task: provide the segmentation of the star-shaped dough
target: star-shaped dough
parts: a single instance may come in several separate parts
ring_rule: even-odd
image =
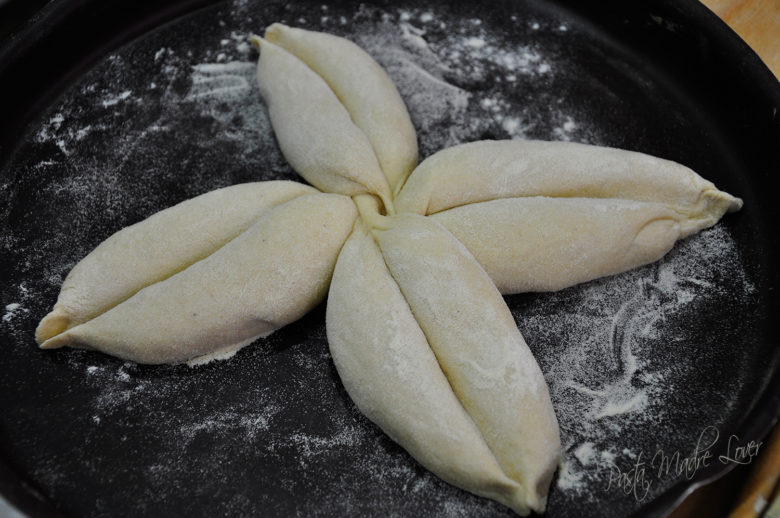
[[[253,41],[259,47],[258,79],[281,151],[295,170],[316,188],[293,182],[275,181],[238,185],[210,192],[175,206],[114,234],[76,265],[65,280],[55,308],[41,322],[35,335],[42,348],[83,347],[142,363],[199,362],[232,356],[238,349],[301,317],[328,294],[326,322],[330,351],[345,388],[361,411],[426,467],[450,483],[503,503],[522,515],[544,511],[548,489],[560,457],[560,434],[544,378],[500,294],[559,289],[658,260],[680,239],[716,223],[725,212],[739,209],[742,203],[682,165],[638,153],[571,143],[523,141],[482,141],[441,150],[417,166],[417,138],[404,103],[384,70],[355,44],[335,36],[274,24]]]

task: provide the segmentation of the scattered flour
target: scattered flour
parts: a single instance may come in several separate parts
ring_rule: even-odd
[[[2,316],[2,322],[9,322],[13,319],[17,317],[22,313],[29,312],[26,308],[22,307],[20,303],[10,303],[5,306],[6,313]]]
[[[132,94],[132,91],[126,90],[116,95],[113,95],[103,100],[102,104],[104,108],[110,107],[118,104],[123,101],[127,100]]]
[[[16,300],[5,305],[5,312],[0,319],[0,326],[15,333],[19,332],[23,329],[27,319],[30,317],[30,306],[34,306],[35,298],[34,294],[28,287],[25,281],[16,286],[12,287],[8,295],[13,296]]]
[[[489,33],[478,19],[462,21],[456,26],[438,18],[428,10],[400,10],[399,14],[383,13],[381,24],[372,31],[358,31],[352,37],[385,67],[405,100],[417,129],[423,157],[444,148],[461,143],[486,138],[542,138],[597,143],[602,142],[596,130],[573,114],[564,112],[565,98],[535,99],[533,106],[513,95],[522,96],[522,85],[531,82],[543,83],[556,75],[555,59],[546,56],[541,48],[534,44],[510,44],[501,37]],[[504,85],[517,85],[509,89]]]
[[[200,433],[211,435],[229,433],[238,433],[250,440],[254,439],[263,432],[268,430],[270,421],[274,415],[280,411],[279,407],[273,406],[264,409],[261,413],[250,415],[229,411],[221,412],[211,416],[197,416],[193,422],[180,426],[179,431],[184,442],[191,442]]]
[[[591,442],[584,442],[577,447],[573,452],[574,456],[583,466],[587,466],[591,464],[594,460],[596,455],[594,449],[594,444]]]

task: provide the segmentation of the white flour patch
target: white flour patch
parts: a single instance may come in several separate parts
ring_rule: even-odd
[[[566,116],[564,122],[558,127],[553,130],[557,140],[570,141],[572,138],[572,136],[579,126],[570,116]]]
[[[26,308],[22,307],[20,303],[10,303],[5,306],[5,313],[2,318],[2,322],[6,323],[9,322],[21,314],[28,312]]]
[[[30,307],[36,303],[36,294],[28,287],[26,282],[22,282],[9,290],[13,295],[15,301],[5,304],[3,313],[0,322],[4,329],[11,332],[15,336],[23,336],[25,325],[30,316]],[[16,244],[9,240],[6,244],[6,246],[12,247]]]
[[[309,434],[298,433],[290,435],[286,441],[295,446],[301,455],[301,462],[304,463],[312,457],[326,454],[332,449],[337,448],[357,446],[367,435],[364,429],[356,427],[351,427],[340,430],[337,434],[325,436],[316,436]],[[281,445],[277,444],[273,447],[277,448]]]
[[[42,142],[51,139],[61,127],[62,123],[65,119],[64,115],[61,113],[56,113],[55,115],[51,116],[48,122],[43,124],[35,136],[35,141]]]
[[[102,101],[102,106],[105,108],[117,105],[121,102],[127,100],[132,95],[132,91],[126,90],[118,94],[110,96]]]
[[[132,404],[134,400],[155,386],[146,381],[136,382],[127,371],[135,367],[133,363],[126,363],[117,368],[110,366],[101,367],[91,366],[86,367],[87,379],[92,386],[101,389],[95,401],[96,418],[100,419],[101,415],[112,413]]]
[[[238,413],[229,410],[208,416],[193,416],[192,422],[180,426],[179,432],[185,442],[191,442],[200,434],[212,435],[219,434],[239,434],[249,440],[253,440],[260,434],[268,430],[270,421],[281,409],[275,405],[263,409],[262,413],[252,414]]]
[[[256,64],[248,62],[233,62],[224,64],[205,63],[193,66],[192,87],[186,96],[184,100],[195,100],[203,98],[218,99],[222,101],[231,101],[240,102],[252,92],[251,84],[254,77]]]

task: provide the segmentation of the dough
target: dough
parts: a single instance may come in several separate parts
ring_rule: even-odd
[[[721,191],[688,168],[677,163],[630,151],[565,142],[513,141],[483,141],[456,146],[439,152],[425,160],[412,174],[395,202],[398,211],[430,215],[446,227],[467,247],[489,274],[503,294],[557,290],[607,275],[615,274],[660,259],[678,240],[715,224],[725,213],[738,210],[742,205],[741,200]]]
[[[612,198],[661,203],[680,214],[682,238],[714,224],[727,212],[736,211],[743,205],[741,200],[716,189],[714,185],[683,165],[640,153],[611,148],[564,142],[507,140],[503,141],[482,141],[455,146],[436,153],[424,161],[413,173],[395,201],[397,210],[428,215],[466,204],[502,198],[541,196],[553,197]]]
[[[501,199],[464,205],[429,216],[447,228],[474,256],[503,294],[557,290],[597,278],[618,273],[658,260],[666,254],[680,237],[684,217],[662,204],[618,199],[526,197]]]
[[[231,352],[301,317],[325,297],[339,251],[351,231],[357,212],[353,202],[342,195],[317,193],[298,197],[270,211],[247,230],[215,252],[165,280],[150,285],[108,311],[44,342],[42,348],[69,346],[99,350],[117,357],[141,363],[177,363],[217,352]]]
[[[144,287],[167,278],[210,254],[237,236],[273,208],[298,196],[318,192],[309,186],[291,181],[271,181],[241,184],[209,192],[159,212],[144,220],[121,230],[104,241],[74,267],[65,279],[57,302],[53,310],[40,323],[35,333],[39,344],[71,327],[90,320],[125,300]]]
[[[391,189],[396,194],[417,163],[418,150],[416,134],[405,105],[392,82],[380,65],[358,46],[349,40],[324,33],[289,27],[276,23],[267,28],[265,35],[267,40],[278,45],[296,56],[327,82],[349,113],[354,123],[365,133],[373,148]]]
[[[541,513],[545,508],[548,488],[559,461],[561,447],[557,422],[543,375],[522,337],[508,308],[492,281],[470,253],[443,227],[429,218],[411,214],[398,214],[388,229],[375,231],[376,237],[389,271],[400,289],[458,399],[473,420],[505,474],[523,488],[523,500],[528,508]],[[523,515],[523,509],[514,504],[514,509]]]
[[[379,249],[367,227],[359,221],[339,257],[334,273],[328,298],[326,320],[328,341],[333,359],[346,390],[359,409],[424,466],[446,481],[476,494],[497,500],[523,514],[527,514],[529,509],[520,485],[505,475],[472,419],[464,409],[451,387],[400,289],[388,270]]]
[[[268,107],[275,134],[284,156],[296,171],[313,185],[323,191],[339,193],[349,196],[365,193],[376,194],[391,211],[392,207],[390,188],[367,137],[352,121],[348,112],[325,81],[300,60],[285,50],[261,38],[254,37],[253,41],[260,49],[257,75],[260,91]]]

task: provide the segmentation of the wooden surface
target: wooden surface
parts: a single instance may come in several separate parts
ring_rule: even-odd
[[[752,518],[756,516],[762,516],[777,493],[778,483],[780,476],[780,427],[775,427],[774,432],[766,442],[763,454],[756,459],[756,463],[745,482],[736,503],[728,518]]]
[[[752,47],[778,78],[780,78],[780,0],[703,0],[703,3],[722,19]]]

